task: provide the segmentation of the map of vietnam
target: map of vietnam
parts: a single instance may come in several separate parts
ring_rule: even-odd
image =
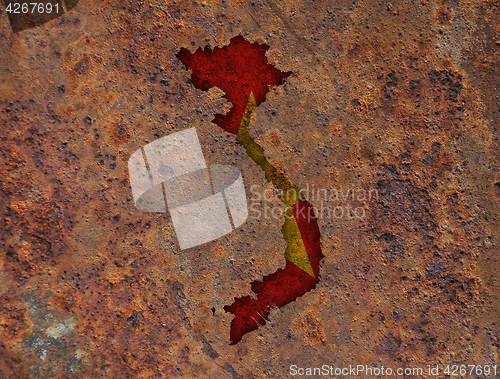
[[[324,256],[321,251],[319,227],[312,206],[300,195],[300,189],[288,181],[265,157],[263,148],[252,139],[248,131],[252,111],[265,100],[271,86],[281,85],[291,73],[279,71],[268,63],[265,53],[269,46],[247,42],[241,35],[231,39],[230,44],[222,48],[215,47],[213,51],[199,49],[193,54],[186,49],[182,48],[176,56],[186,67],[192,70],[191,80],[196,88],[207,91],[215,85],[225,92],[225,98],[232,103],[232,107],[226,115],[217,114],[213,122],[228,132],[236,135],[236,141],[245,148],[248,155],[263,171],[267,180],[282,192],[281,201],[287,206],[285,222],[281,229],[287,245],[284,255],[286,259],[286,266],[267,276],[260,281],[254,281],[251,287],[256,296],[247,296],[235,299],[234,303],[223,308],[236,316],[231,322],[230,344],[237,344],[245,334],[254,330],[265,323],[272,307],[282,307],[313,289],[320,280],[320,262]]]

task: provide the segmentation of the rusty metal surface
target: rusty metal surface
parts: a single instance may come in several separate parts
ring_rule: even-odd
[[[212,378],[286,378],[289,366],[365,364],[404,367],[451,364],[499,364],[500,345],[498,264],[500,219],[499,127],[500,5],[499,1],[280,1],[124,2],[83,0],[66,15],[35,28],[13,34],[4,7],[0,12],[0,244],[0,378],[157,378],[161,377]],[[235,164],[244,173],[246,185],[259,184],[263,192],[269,186],[233,138],[209,121],[230,108],[217,89],[202,93],[189,82],[190,74],[174,55],[183,47],[223,46],[240,33],[248,40],[269,45],[268,60],[280,70],[294,72],[285,85],[272,91],[252,116],[252,135],[264,149],[270,162],[300,187],[377,189],[379,198],[355,199],[351,205],[365,208],[365,218],[319,218],[324,255],[321,277],[316,289],[281,309],[272,311],[267,325],[245,336],[237,345],[229,346],[230,315],[221,309],[234,298],[250,294],[250,283],[284,266],[281,220],[249,220],[239,231],[202,246],[179,252],[171,221],[161,214],[147,214],[135,210],[128,180],[127,159],[141,146],[171,132],[195,125],[208,163]],[[320,208],[318,198],[309,201]]]

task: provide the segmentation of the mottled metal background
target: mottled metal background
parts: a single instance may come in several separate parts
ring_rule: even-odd
[[[299,366],[364,364],[394,367],[425,367],[429,364],[500,364],[500,332],[499,303],[500,173],[499,169],[500,1],[217,1],[82,1],[70,12],[39,27],[13,34],[4,6],[0,13],[0,378],[286,378],[291,363]],[[242,228],[216,241],[180,253],[171,222],[165,215],[140,212],[134,205],[128,180],[127,159],[141,146],[170,132],[196,126],[208,164],[235,164],[243,172],[248,192],[253,183],[268,188],[263,175],[229,134],[210,122],[214,114],[230,109],[219,91],[199,92],[189,81],[190,74],[175,56],[181,47],[222,46],[239,33],[252,42],[269,44],[269,63],[294,74],[253,112],[250,133],[264,147],[270,162],[281,169],[297,187],[378,189],[380,198],[352,203],[366,208],[365,219],[319,219],[325,257],[318,288],[283,308],[272,311],[268,324],[229,347],[230,315],[221,309],[235,298],[250,294],[250,283],[285,265],[281,220],[249,220]]]

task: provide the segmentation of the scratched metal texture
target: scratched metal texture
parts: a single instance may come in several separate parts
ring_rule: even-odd
[[[367,1],[82,1],[68,13],[39,27],[13,34],[3,4],[0,17],[0,378],[283,378],[291,364],[302,366],[365,364],[389,367],[426,367],[430,364],[499,364],[500,334],[499,316],[500,158],[499,141],[500,1]],[[324,258],[319,286],[295,302],[271,312],[269,322],[234,346],[229,345],[230,316],[221,309],[235,298],[250,294],[250,283],[285,266],[281,219],[250,220],[235,232],[197,248],[180,252],[170,219],[164,214],[142,212],[135,208],[128,180],[127,159],[141,146],[174,131],[196,126],[208,164],[234,164],[243,172],[248,198],[255,183],[261,196],[270,186],[233,137],[212,123],[213,115],[230,109],[220,90],[199,91],[189,82],[190,74],[174,56],[183,47],[223,46],[239,33],[252,42],[267,43],[269,61],[281,70],[294,72],[284,85],[272,91],[253,114],[249,132],[265,149],[268,159],[299,187],[378,190],[378,198],[346,199],[345,203],[365,209],[365,218],[320,218]],[[255,202],[256,209],[261,209],[276,200]],[[319,199],[309,201],[320,208]]]

